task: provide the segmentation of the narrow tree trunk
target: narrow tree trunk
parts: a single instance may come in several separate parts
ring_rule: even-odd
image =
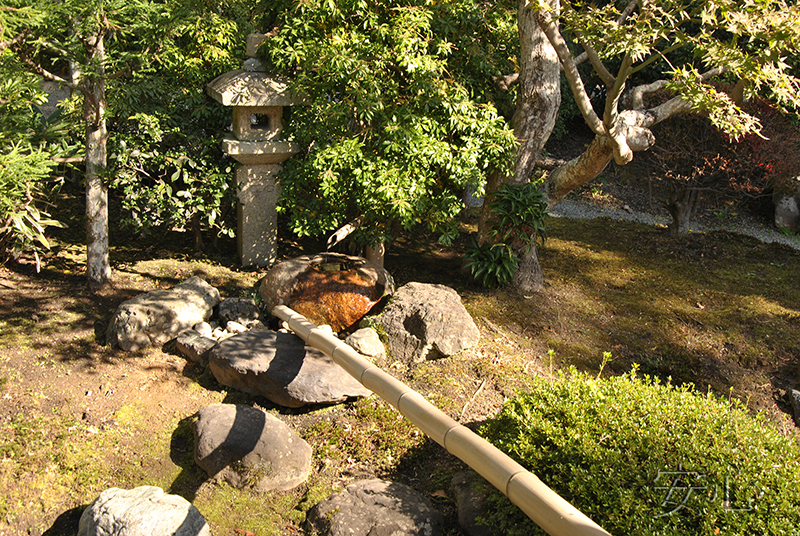
[[[669,227],[671,236],[684,236],[688,234],[692,216],[696,213],[700,200],[700,194],[699,190],[688,187],[674,187],[670,189],[668,209],[672,217]]]
[[[107,163],[107,154],[106,141],[108,137],[104,113],[106,106],[104,73],[100,67],[99,77],[84,81],[84,117],[86,128],[86,171],[85,176],[86,188],[87,244],[87,276],[89,285],[92,290],[99,290],[110,285],[112,280],[109,258],[108,219],[108,189],[103,176]],[[100,66],[105,60],[105,53],[103,39],[99,38],[92,53]]]
[[[381,242],[373,246],[366,246],[365,259],[377,267],[382,268],[384,267],[385,253],[385,243]]]
[[[191,215],[191,227],[193,236],[194,248],[195,251],[201,251],[203,247],[203,240],[201,224],[200,216],[197,212]]]

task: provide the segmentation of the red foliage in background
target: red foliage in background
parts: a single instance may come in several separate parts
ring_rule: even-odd
[[[800,126],[769,103],[759,98],[743,104],[743,109],[760,120],[762,127],[760,135],[751,134],[737,140],[732,139],[712,125],[708,119],[698,115],[687,115],[676,117],[658,125],[653,129],[657,142],[648,152],[638,155],[641,164],[654,171],[656,177],[679,182],[674,186],[713,191],[730,197],[771,195],[773,191],[792,192],[799,186],[795,178],[800,176]]]

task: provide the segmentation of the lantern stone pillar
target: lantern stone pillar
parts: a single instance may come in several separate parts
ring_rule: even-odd
[[[298,144],[281,140],[283,106],[300,104],[304,101],[289,91],[287,80],[264,72],[260,62],[255,57],[257,46],[264,38],[259,33],[248,36],[248,54],[252,57],[245,61],[245,68],[223,74],[207,85],[207,93],[223,105],[233,107],[233,136],[226,136],[222,143],[222,149],[239,163],[235,171],[237,190],[237,245],[242,266],[268,266],[275,262],[277,255],[277,204],[280,194],[280,186],[277,178],[282,168],[281,163],[299,151]]]

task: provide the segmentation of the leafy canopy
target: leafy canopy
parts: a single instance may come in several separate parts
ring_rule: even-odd
[[[361,240],[369,244],[390,239],[394,226],[410,227],[422,222],[443,235],[445,241],[453,235],[451,221],[463,207],[460,191],[469,186],[481,191],[488,170],[508,171],[516,145],[512,132],[485,96],[471,93],[475,79],[501,73],[508,66],[509,52],[497,43],[513,33],[512,15],[507,9],[461,1],[435,3],[419,0],[401,2],[353,0],[333,1],[305,0],[285,2],[277,13],[277,34],[265,43],[265,56],[271,69],[292,75],[297,88],[307,96],[308,105],[294,107],[285,131],[302,145],[303,152],[286,163],[282,174],[283,208],[291,217],[293,231],[299,235],[319,235],[361,217]],[[469,51],[456,51],[454,27],[464,30],[464,21],[477,22],[475,30],[495,35],[495,40],[475,50],[477,56],[490,49],[491,53],[482,63],[465,61]],[[464,72],[464,64],[472,66],[467,77]]]
[[[619,84],[629,79],[637,81],[637,72],[646,72],[650,80],[638,78],[638,82],[650,82],[663,76],[670,82],[666,85],[688,101],[692,110],[709,116],[714,125],[736,138],[760,128],[757,119],[743,111],[727,94],[716,89],[704,73],[711,73],[725,81],[741,81],[744,97],[760,94],[787,108],[800,107],[800,81],[794,76],[792,63],[800,45],[800,5],[782,0],[717,0],[713,1],[685,0],[669,0],[665,2],[613,2],[597,4],[581,2],[563,2],[559,17],[564,30],[581,43],[589,46],[597,55],[596,63],[602,61],[608,66],[619,66],[616,76],[608,84]],[[533,2],[534,8],[546,11],[551,9],[543,2]],[[635,5],[635,10],[624,10]]]

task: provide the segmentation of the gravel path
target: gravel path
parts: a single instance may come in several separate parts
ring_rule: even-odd
[[[551,216],[578,219],[590,219],[606,217],[617,221],[630,221],[650,225],[667,226],[671,218],[645,213],[597,206],[592,204],[573,200],[563,200],[550,211]],[[779,243],[800,251],[800,236],[789,237],[779,232],[774,226],[768,226],[752,217],[744,214],[731,221],[719,224],[708,224],[692,221],[690,227],[690,232],[706,232],[720,230],[750,236],[766,243]]]

